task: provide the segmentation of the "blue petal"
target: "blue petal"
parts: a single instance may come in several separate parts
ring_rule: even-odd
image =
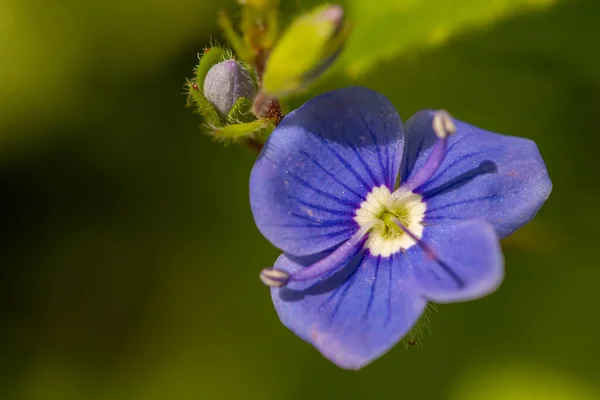
[[[424,231],[423,241],[434,250],[439,259],[434,259],[415,246],[407,252],[408,263],[415,279],[416,285],[424,296],[435,302],[442,303],[465,301],[482,297],[496,290],[501,283],[504,276],[503,259],[498,238],[490,224],[481,220],[467,220],[458,222],[445,222],[427,226]]]
[[[549,195],[552,186],[546,168],[535,143],[529,140],[492,133],[456,120],[457,132],[450,138],[446,158],[434,176],[417,190],[425,197],[427,205],[426,222],[430,223],[437,220],[468,219],[475,218],[484,219],[493,225],[499,237],[504,237],[515,231],[532,219]],[[436,138],[432,128],[433,111],[423,110],[407,120],[406,129],[407,146],[402,163],[402,183],[406,180],[424,164]]]
[[[298,256],[313,254],[326,250],[349,238],[358,229],[353,217],[356,210],[374,186],[384,185],[393,190],[399,167],[403,146],[403,135],[401,121],[395,109],[386,97],[366,88],[353,87],[326,93],[311,100],[298,109],[287,115],[271,135],[253,168],[250,180],[250,201],[256,224],[263,235],[284,252]]]
[[[303,339],[313,345],[326,357],[342,368],[351,369],[359,369],[388,351],[408,332],[422,313],[426,305],[426,300],[416,292],[410,273],[402,264],[403,255],[399,254],[395,256],[386,258],[374,257],[363,251],[347,266],[328,279],[316,283],[292,284],[280,289],[272,289],[272,298],[282,323]],[[312,261],[310,260],[294,261],[282,254],[274,266],[292,273]]]

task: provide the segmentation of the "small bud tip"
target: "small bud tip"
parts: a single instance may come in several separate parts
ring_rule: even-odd
[[[239,69],[239,65],[236,61],[235,59],[229,59],[227,60],[226,60],[221,63],[223,67],[228,69],[232,72],[237,70]]]
[[[332,22],[337,25],[343,20],[344,16],[344,11],[342,7],[338,5],[331,5],[324,10],[319,17],[324,20]]]
[[[440,139],[445,139],[456,132],[456,127],[453,121],[452,117],[447,111],[443,110],[439,110],[435,112],[432,123],[433,130]]]
[[[261,281],[266,285],[270,287],[282,287],[286,285],[289,279],[289,274],[283,271],[273,268],[266,268],[261,271],[260,276]]]

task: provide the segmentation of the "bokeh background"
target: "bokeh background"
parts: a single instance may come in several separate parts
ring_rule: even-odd
[[[303,399],[307,398],[465,400],[600,400],[600,351],[598,229],[600,222],[598,166],[600,99],[600,1],[466,0],[343,0],[355,31],[334,71],[308,93],[293,100],[292,106],[324,90],[358,83],[383,92],[394,102],[404,120],[419,108],[446,108],[459,118],[494,131],[531,138],[538,143],[554,183],[554,192],[535,220],[503,243],[507,268],[506,280],[498,293],[477,302],[440,306],[421,348],[398,347],[358,373],[340,370],[278,323],[267,289],[256,278],[260,269],[272,263],[278,253],[256,230],[248,203],[248,175],[256,155],[242,147],[218,145],[199,131],[200,119],[186,108],[181,86],[196,62],[196,54],[211,39],[221,39],[215,18],[218,8],[238,9],[232,0],[163,0],[0,0],[0,398],[9,400],[180,399]],[[283,0],[287,20],[318,1]]]

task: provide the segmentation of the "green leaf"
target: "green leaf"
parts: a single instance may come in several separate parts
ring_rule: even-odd
[[[487,26],[511,14],[525,10],[546,7],[556,2],[553,0],[463,0],[459,1],[443,0],[379,0],[376,6],[371,1],[357,0],[349,0],[345,2],[350,21],[354,28],[341,64],[349,76],[356,77],[363,74],[380,62],[390,60],[399,55],[437,46],[443,43],[449,38],[470,28]]]

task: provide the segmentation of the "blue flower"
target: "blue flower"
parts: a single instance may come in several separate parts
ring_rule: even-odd
[[[272,299],[282,322],[300,337],[314,345],[324,356],[343,368],[358,369],[385,353],[406,334],[422,314],[428,302],[447,303],[475,299],[493,292],[503,280],[503,259],[498,240],[515,231],[532,219],[549,195],[552,183],[534,141],[489,132],[454,119],[444,111],[421,111],[408,120],[404,129],[398,114],[387,98],[369,89],[355,87],[338,90],[316,97],[285,117],[267,142],[252,171],[250,181],[250,201],[256,224],[263,235],[283,252],[273,267],[261,271],[262,281],[272,287]]]

